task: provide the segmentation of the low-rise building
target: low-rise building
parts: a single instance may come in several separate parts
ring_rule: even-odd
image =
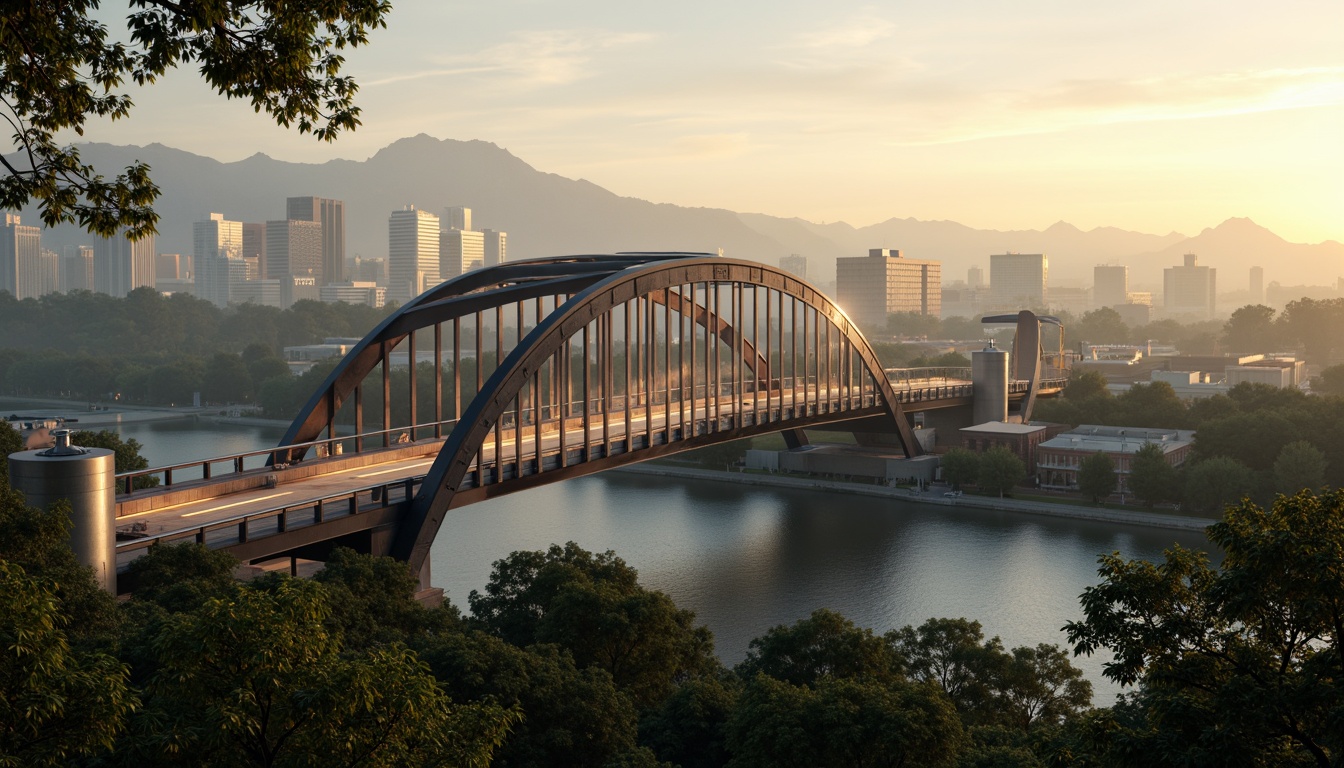
[[[980,453],[998,447],[1008,448],[1022,460],[1029,474],[1033,473],[1036,461],[1036,451],[1038,446],[1066,429],[1065,425],[1031,422],[1026,424],[1007,422],[988,422],[959,430],[963,446],[968,449]]]
[[[1122,493],[1128,492],[1128,477],[1133,456],[1146,444],[1154,444],[1161,448],[1169,464],[1177,468],[1189,457],[1195,432],[1187,430],[1083,425],[1072,430],[1061,433],[1036,446],[1036,471],[1041,487],[1077,491],[1079,470],[1083,460],[1098,453],[1103,453],[1111,458],[1119,481],[1117,490]]]

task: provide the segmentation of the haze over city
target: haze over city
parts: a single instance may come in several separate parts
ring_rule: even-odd
[[[259,152],[296,163],[365,158],[398,138],[418,134],[495,142],[541,169],[594,182],[614,192],[655,201],[864,225],[895,217],[950,219],[978,228],[1042,229],[1061,219],[1084,229],[1111,226],[1157,234],[1198,232],[1233,216],[1246,216],[1293,242],[1344,240],[1344,83],[1344,14],[1337,3],[1318,1],[1281,4],[1144,2],[1105,7],[1043,2],[1001,7],[961,2],[912,7],[893,3],[680,5],[676,9],[606,3],[399,4],[366,46],[349,53],[347,71],[361,84],[362,127],[329,145],[278,127],[243,102],[221,100],[188,68],[133,94],[137,105],[126,121],[91,123],[84,139],[121,144],[161,143],[231,162]],[[106,6],[98,13],[116,33],[125,8]]]

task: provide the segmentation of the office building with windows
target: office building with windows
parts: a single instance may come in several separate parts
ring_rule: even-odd
[[[210,213],[208,219],[193,223],[193,263],[195,271],[195,288],[196,296],[221,307],[227,306],[231,300],[231,289],[246,281],[248,264],[243,257],[243,222],[226,220],[220,213]]]
[[[941,262],[906,259],[900,250],[870,249],[868,257],[844,257],[837,259],[837,299],[840,305],[862,329],[886,329],[888,315],[895,313],[912,313],[939,316],[941,311]]]
[[[6,213],[4,217],[4,225],[0,232],[0,290],[8,291],[17,299],[36,298],[41,295],[42,279],[41,250],[41,228],[22,225],[20,215]]]
[[[1048,257],[1044,254],[1011,253],[990,255],[990,275],[991,309],[998,311],[1015,311],[1023,309],[1042,309],[1048,306]]]
[[[1093,305],[1098,308],[1107,307],[1114,307],[1128,303],[1128,267],[1121,265],[1096,265],[1094,269],[1093,298]]]
[[[1163,307],[1165,317],[1178,319],[1213,320],[1216,307],[1216,269],[1206,266],[1198,266],[1196,254],[1185,254],[1182,265],[1165,269]]]
[[[338,283],[345,280],[346,234],[345,201],[316,197],[292,197],[287,199],[286,219],[290,220],[316,222],[320,224],[321,271],[319,285],[325,282]]]
[[[392,213],[389,218],[388,286],[387,299],[403,304],[441,281],[440,272],[440,218],[429,212],[409,206]]]

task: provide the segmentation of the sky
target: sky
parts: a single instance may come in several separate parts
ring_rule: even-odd
[[[396,139],[423,133],[442,139],[481,139],[502,146],[539,170],[591,181],[616,193],[655,201],[865,226],[892,218],[949,219],[983,229],[1042,229],[1061,219],[1086,230],[1103,225],[1158,234],[1195,234],[1232,216],[1246,216],[1293,242],[1344,241],[1344,4],[1337,0],[1081,3],[1058,0],[903,2],[639,2],[512,0],[477,3],[396,0],[387,25],[348,57],[347,70],[359,83],[363,126],[330,145],[279,127],[246,103],[215,96],[190,69],[177,71],[153,87],[131,91],[137,106],[128,120],[90,124],[85,139],[120,144],[160,143],[231,162],[260,152],[295,163],[367,158]],[[103,17],[125,15],[117,2],[103,3]]]

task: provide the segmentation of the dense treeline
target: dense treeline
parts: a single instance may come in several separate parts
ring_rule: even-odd
[[[193,392],[201,392],[205,402],[251,402],[267,381],[290,373],[280,356],[285,346],[319,343],[327,337],[361,337],[391,310],[357,305],[301,301],[286,310],[249,304],[225,309],[185,294],[166,296],[142,287],[123,299],[82,291],[19,301],[0,291],[0,326],[7,330],[0,344],[0,392],[13,395],[62,397],[104,402],[112,395],[129,402],[162,405],[191,403]]]
[[[1058,646],[1005,648],[967,619],[937,619],[878,636],[827,610],[754,639],[746,659],[730,671],[715,659],[711,634],[664,594],[641,587],[635,571],[610,552],[595,555],[573,544],[517,553],[496,563],[484,591],[469,595],[470,617],[450,606],[425,609],[414,598],[415,580],[400,562],[338,550],[310,582],[274,572],[245,583],[234,581],[231,558],[194,545],[156,548],[132,565],[133,598],[120,603],[98,590],[66,546],[67,512],[27,508],[18,495],[0,489],[0,659],[0,765],[241,766],[360,765],[643,766],[1017,766],[1340,765],[1343,704],[1339,629],[1344,603],[1344,494],[1282,496],[1268,512],[1248,503],[1231,509],[1209,536],[1227,552],[1217,572],[1198,554],[1176,547],[1161,564],[1102,557],[1101,581],[1082,595],[1083,619],[1066,628],[1077,653],[1110,652],[1105,675],[1132,688],[1113,708],[1090,708],[1090,686]]]

